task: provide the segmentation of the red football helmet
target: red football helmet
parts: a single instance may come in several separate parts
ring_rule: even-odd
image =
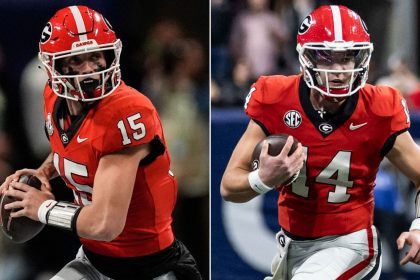
[[[121,82],[120,65],[120,57],[122,46],[121,40],[117,39],[116,35],[108,21],[99,13],[85,6],[71,6],[59,10],[49,21],[43,29],[39,45],[39,58],[46,69],[48,73],[53,91],[60,97],[88,102],[101,99],[112,93]],[[63,74],[61,67],[61,59],[72,56],[101,51],[104,53],[106,64],[105,68],[99,67],[95,73],[83,74]],[[78,80],[88,78],[93,75],[100,75],[101,80],[88,90]]]
[[[329,97],[336,98],[349,96],[353,94],[363,87],[366,82],[368,75],[368,69],[373,47],[365,24],[358,14],[344,6],[321,6],[315,10],[303,20],[299,28],[297,38],[297,50],[299,54],[299,59],[306,84],[310,87]],[[343,73],[349,76],[348,83],[339,84],[329,80],[328,76],[337,73]],[[351,67],[331,67],[336,64],[342,65],[350,62]]]

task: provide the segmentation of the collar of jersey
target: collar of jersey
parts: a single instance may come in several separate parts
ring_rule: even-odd
[[[306,84],[302,76],[299,82],[299,97],[301,105],[305,113],[309,119],[315,127],[324,138],[334,133],[334,131],[346,122],[352,115],[356,108],[359,96],[359,92],[349,96],[339,111],[335,114],[330,116],[329,118],[323,119],[319,114],[313,107],[310,101],[310,88]],[[323,132],[319,127],[323,124],[329,124],[332,128],[332,132]]]

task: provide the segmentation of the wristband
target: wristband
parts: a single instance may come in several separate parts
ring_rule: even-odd
[[[54,200],[45,200],[40,206],[38,210],[38,218],[41,223],[46,224],[47,224],[47,217],[49,212],[58,202]]]
[[[413,230],[420,230],[420,191],[418,191],[415,200],[415,218],[412,223],[410,227],[410,231]]]
[[[47,217],[47,224],[50,225],[62,228],[73,231],[76,231],[76,220],[81,209],[81,206],[69,202],[59,201],[53,208],[49,210]]]
[[[409,230],[411,231],[412,230],[420,230],[420,218],[415,218],[417,219],[414,219],[411,225]]]
[[[259,169],[257,169],[249,173],[248,178],[249,183],[251,188],[256,192],[260,194],[264,194],[268,192],[274,188],[269,186],[268,186],[262,182],[262,181],[258,173]]]
[[[82,207],[73,203],[68,202],[51,200],[47,200],[42,203],[38,210],[38,217],[41,222],[45,224],[54,226],[73,231],[77,233],[76,228],[76,224],[77,218]]]

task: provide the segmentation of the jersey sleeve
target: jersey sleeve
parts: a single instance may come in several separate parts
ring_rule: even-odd
[[[372,105],[372,109],[375,114],[381,117],[386,119],[384,124],[384,128],[387,127],[384,137],[385,137],[385,141],[382,148],[381,153],[382,156],[385,156],[392,148],[398,135],[408,130],[410,126],[410,117],[406,101],[396,89],[389,87],[379,86],[377,92],[375,92],[376,100]]]
[[[287,93],[295,92],[299,79],[299,75],[287,77],[279,75],[274,76],[261,76],[252,86],[246,98],[245,105],[244,104],[245,113],[259,125],[267,135],[271,134],[275,129],[277,120],[278,109],[278,105],[287,102]]]
[[[408,109],[407,104],[405,100],[402,96],[399,91],[391,87],[383,86],[377,86],[377,90],[375,93],[375,100],[372,105],[373,106],[372,110],[379,116],[387,118],[389,121],[389,134],[392,135],[398,132],[407,130],[410,126],[410,118]]]
[[[137,102],[131,102],[133,103],[122,106],[115,105],[112,111],[109,115],[109,119],[105,120],[106,129],[104,131],[104,135],[98,143],[98,150],[103,155],[115,152],[126,148],[149,143],[154,139],[157,134],[157,120],[156,111],[154,107],[142,105]]]
[[[397,90],[394,90],[393,94],[394,98],[394,104],[393,117],[391,123],[391,130],[394,132],[404,131],[408,129],[410,126],[410,117],[408,107],[406,101]]]
[[[264,81],[265,81],[264,77],[260,77],[251,87],[249,92],[246,98],[245,105],[244,104],[245,113],[251,118],[258,121],[263,122],[264,102]]]

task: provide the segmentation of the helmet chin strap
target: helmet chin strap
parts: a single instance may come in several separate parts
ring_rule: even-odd
[[[321,94],[322,98],[330,102],[337,103],[338,103],[346,99],[348,97],[334,97],[326,95],[323,92],[319,91],[317,91]],[[347,90],[343,89],[336,90],[334,90],[333,94],[347,93]],[[319,86],[322,90],[327,91],[327,88],[323,87],[324,86]]]

